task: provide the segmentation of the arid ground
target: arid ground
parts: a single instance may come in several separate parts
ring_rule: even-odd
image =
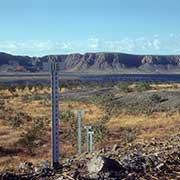
[[[76,115],[73,110],[79,109],[86,110],[82,118],[82,125],[92,125],[94,130],[94,147],[96,150],[112,146],[116,144],[120,145],[125,148],[130,144],[135,144],[141,142],[146,142],[161,139],[165,140],[175,135],[180,135],[180,84],[176,83],[171,84],[137,83],[132,83],[118,82],[120,83],[102,85],[96,84],[83,84],[79,83],[73,86],[65,84],[59,89],[60,93],[59,110],[60,108],[60,150],[61,158],[71,157],[77,153],[76,140]],[[5,86],[2,83],[0,93],[0,157],[0,171],[7,169],[17,169],[20,162],[31,161],[34,165],[43,159],[50,160],[51,132],[51,112],[50,87],[46,85],[19,85],[13,86],[11,85]],[[83,150],[86,151],[85,136],[85,131],[83,128]]]

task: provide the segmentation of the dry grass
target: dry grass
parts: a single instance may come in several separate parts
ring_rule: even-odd
[[[155,137],[158,138],[174,135],[172,134],[179,134],[180,130],[180,114],[178,113],[174,113],[173,115],[169,116],[165,113],[157,113],[150,116],[145,116],[141,115],[137,116],[129,115],[120,115],[117,117],[112,117],[110,121],[108,122],[107,126],[110,131],[117,131],[121,128],[127,128],[136,129],[136,130],[139,134],[136,139],[137,141],[141,141],[148,140]]]
[[[155,137],[159,138],[163,136],[169,136],[173,134],[178,134],[180,131],[180,113],[175,113],[171,115],[167,115],[167,113],[157,113],[150,116],[141,115],[135,116],[123,113],[114,117],[110,117],[110,121],[106,125],[110,132],[115,132],[119,133],[119,128],[129,128],[134,129],[138,132],[135,141],[141,141],[148,140]],[[6,90],[0,92],[1,98],[7,96],[11,97],[6,100],[5,106],[8,108],[12,108],[15,112],[21,111],[26,113],[33,118],[41,117],[45,117],[50,120],[51,114],[51,107],[43,104],[44,99],[40,100],[32,100],[26,102],[22,101],[22,96],[29,96],[36,93],[35,89],[30,90],[26,88],[24,91],[18,90],[17,88],[16,93],[17,97]],[[20,162],[29,161],[33,162],[35,164],[44,159],[50,159],[50,123],[46,127],[46,132],[44,137],[46,142],[37,148],[36,147],[36,152],[39,156],[31,156],[30,154],[23,152],[16,154],[12,155],[0,156],[0,172],[4,169],[17,167]],[[59,108],[60,106],[60,111],[65,111],[77,109],[83,109],[87,111],[83,117],[83,125],[91,124],[95,124],[97,121],[101,120],[105,113],[102,108],[94,104],[89,104],[81,102],[69,101],[60,101]],[[11,148],[15,148],[14,145],[19,138],[22,132],[22,127],[15,129],[11,127],[2,119],[0,122],[0,147]],[[76,147],[74,147],[68,142],[61,142],[60,146],[61,152],[64,157],[68,157],[71,155],[76,153]],[[157,91],[164,89],[180,89],[180,84],[165,84],[163,85],[152,85],[153,89]],[[50,89],[45,88],[37,92],[41,94],[50,93]],[[111,138],[110,144],[115,143],[119,143],[122,139],[115,138]],[[26,129],[30,124],[25,122],[23,129]],[[69,91],[66,89],[62,89],[63,92]],[[63,124],[60,125],[63,127]]]
[[[16,88],[16,92],[13,94],[6,90],[1,92],[1,97],[9,96],[10,98],[6,100],[5,105],[6,108],[11,108],[15,112],[22,112],[26,113],[33,118],[41,117],[45,117],[50,120],[51,116],[51,106],[47,106],[43,104],[44,99],[40,100],[32,100],[24,102],[21,97],[24,96],[28,96],[32,95],[36,92],[34,88],[30,91],[27,87],[24,91],[17,89]],[[50,131],[51,129],[50,124],[46,124],[46,132],[44,137],[43,137],[46,142],[38,148],[36,148],[36,153],[39,156],[32,156],[26,152],[22,152],[9,156],[8,154],[0,158],[0,170],[11,168],[15,168],[20,162],[29,161],[33,162],[35,165],[43,159],[50,159],[50,147],[51,135]],[[86,111],[83,117],[83,124],[92,124],[99,120],[103,114],[102,109],[96,105],[77,102],[71,101],[73,102],[60,101],[59,107],[61,111],[66,111],[78,109],[82,109],[86,110]],[[0,147],[11,148],[11,149],[16,148],[15,145],[23,131],[31,126],[31,122],[26,123],[20,128],[15,129],[11,127],[2,119],[0,122],[0,136],[1,134],[0,143]],[[76,153],[76,147],[73,147],[71,144],[63,142],[60,143],[60,147],[62,156],[67,157],[71,155]],[[38,94],[50,93],[50,90],[46,88],[47,89],[38,90]],[[60,127],[63,127],[63,124],[61,123]],[[62,91],[68,91],[63,89]]]
[[[0,146],[3,147],[9,147],[14,145],[14,144],[20,136],[21,132],[21,130],[17,130],[13,128],[8,126],[9,125],[4,125],[4,123],[1,119],[0,121]]]

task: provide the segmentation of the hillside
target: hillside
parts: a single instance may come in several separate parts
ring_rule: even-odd
[[[118,53],[87,53],[83,54],[79,54],[59,55],[52,55],[49,57],[56,57],[57,61],[61,61],[65,63],[65,72],[73,72],[96,73],[180,73],[180,56],[176,55],[168,56],[142,55],[134,55]],[[39,57],[17,56],[12,55],[4,53],[0,53],[0,72],[32,72],[45,71],[44,63],[48,61],[48,56]]]

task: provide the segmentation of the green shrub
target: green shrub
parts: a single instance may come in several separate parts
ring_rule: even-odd
[[[149,90],[151,90],[151,87],[149,83],[147,82],[138,82],[140,83],[136,83],[135,88],[136,91],[141,92]]]
[[[50,95],[47,93],[42,94],[36,93],[34,95],[33,93],[30,97],[29,95],[29,100],[32,100],[37,101],[35,100],[39,101],[38,100],[50,99]]]
[[[120,135],[120,136],[123,142],[128,143],[129,143],[135,140],[137,135],[137,134],[136,130],[129,127],[122,127],[119,129]]]
[[[66,111],[61,111],[60,114],[60,121],[64,122],[68,122],[69,121],[74,122],[75,118],[75,115],[72,111],[68,110]]]
[[[101,94],[103,95],[97,94],[99,95],[93,95],[89,97],[89,101],[94,104],[102,104],[106,103],[110,101],[114,98],[114,94],[110,93],[105,93],[107,94]]]
[[[15,128],[19,127],[23,124],[24,124],[25,121],[27,121],[31,120],[31,117],[25,113],[23,112],[14,112],[14,110],[10,109],[5,109],[6,115],[7,113],[10,115],[5,116],[5,120],[13,127]]]
[[[16,127],[21,127],[19,126],[23,124],[22,118],[21,120],[18,116],[13,116],[15,117],[9,117],[8,121],[11,126],[15,128]]]
[[[24,131],[21,135],[21,137],[16,143],[16,145],[27,149],[30,153],[33,153],[34,148],[36,147],[36,143],[35,142],[36,140],[40,140],[43,132],[44,123],[43,120],[37,120],[32,124],[31,128],[29,128],[25,133]]]
[[[0,83],[0,91],[3,90],[9,89],[8,88],[8,86],[6,84],[2,83]]]
[[[117,84],[117,86],[120,91],[120,92],[124,92],[127,93],[131,91],[129,87],[130,84],[127,82],[121,82]]]
[[[150,98],[154,103],[160,103],[162,98],[161,97],[161,96],[157,94],[153,94]]]
[[[106,127],[104,123],[100,121],[94,125],[93,124],[94,138],[95,143],[101,143],[105,140],[107,140],[109,136],[109,132]]]
[[[67,111],[61,111],[60,114],[60,122],[65,123],[66,123],[66,126],[70,127],[65,129],[64,130],[62,135],[62,139],[70,141],[70,142],[74,147],[77,143],[76,144],[77,140],[77,118],[74,113],[75,112],[73,112],[69,110]]]
[[[8,87],[9,92],[10,92],[13,96],[16,91],[16,86],[12,85]]]

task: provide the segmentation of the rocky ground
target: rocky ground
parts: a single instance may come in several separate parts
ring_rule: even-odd
[[[24,163],[21,163],[18,167],[16,172],[12,172],[11,170],[6,170],[2,172],[0,176],[2,180],[8,180],[10,179],[15,180],[38,179],[46,179],[69,180],[125,180],[176,180],[180,179],[180,135],[170,137],[169,139],[154,139],[148,142],[131,144],[126,147],[122,146],[115,145],[107,149],[103,149],[99,151],[93,152],[92,154],[84,153],[79,156],[72,157],[68,159],[64,159],[62,162],[63,167],[61,171],[56,172],[49,168],[48,162],[44,161],[40,163],[39,167],[34,167],[32,163],[28,162]]]

